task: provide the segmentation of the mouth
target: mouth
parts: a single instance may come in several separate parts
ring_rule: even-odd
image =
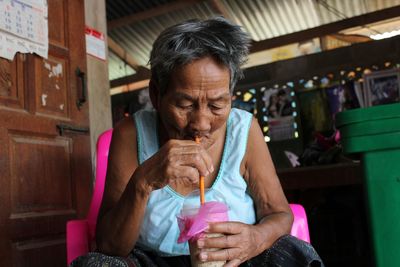
[[[185,135],[184,138],[186,140],[191,140],[196,141],[194,140],[199,139],[200,143],[208,142],[206,141],[210,138],[209,135],[195,135],[189,134],[191,135]]]

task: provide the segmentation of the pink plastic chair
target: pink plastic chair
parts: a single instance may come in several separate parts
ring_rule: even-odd
[[[290,204],[290,207],[294,216],[294,220],[291,231],[291,235],[295,236],[296,237],[309,243],[310,243],[310,238],[309,234],[307,217],[304,209],[302,205],[298,204]]]
[[[109,146],[111,141],[112,133],[112,129],[110,129],[101,134],[98,139],[97,146],[96,173],[96,178],[94,190],[88,215],[86,219],[78,220],[72,220],[67,222],[66,231],[67,261],[68,265],[76,258],[89,252],[92,248],[91,244],[95,243],[95,235],[97,218],[103,195],[107,168]],[[290,204],[290,206],[294,215],[294,220],[291,232],[292,235],[307,242],[310,242],[307,219],[304,208],[298,204]]]
[[[109,147],[110,145],[112,134],[112,129],[110,129],[100,135],[97,142],[96,163],[96,175],[94,189],[89,211],[86,219],[67,221],[66,231],[67,261],[68,265],[76,258],[87,253],[92,249],[92,245],[95,240],[95,235],[97,218],[102,200],[105,182],[107,168]]]

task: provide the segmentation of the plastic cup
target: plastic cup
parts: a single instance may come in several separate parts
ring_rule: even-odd
[[[207,248],[199,249],[197,246],[197,241],[199,237],[206,238],[218,237],[223,236],[223,234],[215,233],[205,233],[201,230],[207,225],[206,222],[211,222],[228,221],[228,206],[225,202],[223,195],[212,189],[205,189],[205,203],[200,209],[200,191],[196,190],[185,197],[184,205],[183,205],[180,216],[182,218],[186,218],[186,222],[190,225],[194,226],[195,231],[190,231],[188,232],[195,235],[189,241],[189,245],[192,267],[221,267],[227,262],[223,261],[213,261],[203,262],[199,260],[199,255],[201,251],[215,251],[220,249],[218,248]],[[202,221],[199,223],[198,218],[201,217]],[[225,205],[221,205],[222,202]]]
[[[225,261],[213,261],[203,262],[199,260],[199,255],[201,251],[214,251],[221,250],[218,248],[203,248],[202,250],[197,247],[197,240],[193,240],[192,242],[190,239],[189,244],[190,253],[191,261],[191,266],[194,267],[222,267],[227,262]],[[203,234],[205,239],[206,238],[219,237],[224,236],[223,234],[213,233],[205,233],[207,234]]]

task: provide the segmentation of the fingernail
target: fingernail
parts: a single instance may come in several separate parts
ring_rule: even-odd
[[[211,165],[210,172],[213,172],[214,171],[214,167],[212,166]]]
[[[204,240],[199,239],[197,242],[198,247],[201,248],[204,246]]]
[[[206,261],[207,259],[207,254],[203,252],[202,253],[201,252],[199,256],[201,261]]]

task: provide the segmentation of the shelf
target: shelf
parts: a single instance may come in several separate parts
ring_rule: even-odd
[[[284,190],[293,190],[300,189],[319,188],[352,185],[362,184],[363,174],[361,164],[357,163],[340,163],[338,164],[304,167],[296,168],[292,168],[277,170],[278,177]]]

